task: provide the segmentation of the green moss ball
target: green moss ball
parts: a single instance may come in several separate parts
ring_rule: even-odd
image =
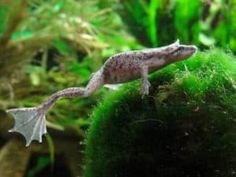
[[[236,58],[232,55],[217,49],[213,49],[205,52],[200,52],[191,59],[171,65],[151,75],[150,79],[152,86],[150,89],[150,95],[142,98],[139,91],[140,85],[140,81],[136,81],[125,86],[119,90],[108,94],[104,100],[95,110],[91,117],[92,123],[88,133],[86,142],[85,177],[218,177],[232,177],[236,175],[236,62]]]

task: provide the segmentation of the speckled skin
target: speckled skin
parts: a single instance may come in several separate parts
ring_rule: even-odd
[[[44,109],[48,109],[58,98],[63,97],[71,97],[78,96],[85,97],[91,95],[95,91],[101,87],[106,84],[112,84],[123,83],[131,81],[140,78],[143,80],[142,87],[142,95],[148,95],[149,91],[150,84],[148,80],[148,74],[161,68],[169,64],[182,60],[186,59],[193,55],[196,51],[196,47],[192,45],[180,45],[178,40],[176,42],[167,46],[162,47],[158,48],[130,51],[117,54],[110,57],[98,71],[93,74],[88,84],[85,88],[80,87],[68,88],[58,92],[54,94],[45,102],[40,106]]]
[[[174,58],[172,59],[173,56],[181,57],[174,53],[176,51],[181,47],[182,48],[187,48],[184,50],[190,50],[194,53],[196,49],[194,46],[186,46],[180,45],[177,43],[173,44],[165,47],[159,48],[142,50],[138,51],[131,51],[118,54],[115,55],[109,58],[104,64],[104,66],[97,72],[101,72],[101,77],[105,78],[104,79],[104,84],[112,84],[123,83],[131,81],[143,77],[142,72],[143,74],[144,67],[147,67],[148,71],[148,73],[155,71],[173,62],[174,62]],[[185,58],[179,58],[179,60],[185,59],[186,56],[182,56]]]
[[[149,53],[144,50],[145,51],[137,51],[118,54],[113,56],[107,60],[104,65],[101,69],[100,72],[102,72],[102,76],[104,77],[104,83],[107,84],[112,84],[123,83],[131,81],[142,77],[142,72],[143,66],[148,66],[148,68],[150,68],[157,69],[163,66],[164,62],[162,62],[162,59],[161,52],[158,57],[153,51]],[[154,62],[152,62],[153,59],[158,60],[156,64],[154,66]]]
[[[57,92],[53,94],[44,102],[40,105],[36,107],[30,108],[20,108],[7,110],[7,112],[11,113],[15,120],[15,125],[11,131],[20,132],[25,138],[28,146],[32,140],[38,140],[40,143],[42,140],[42,135],[47,132],[46,125],[45,114],[48,110],[59,98],[66,97],[76,97],[74,96],[86,97],[90,95],[105,84],[112,84],[123,83],[131,81],[142,77],[142,94],[146,96],[149,92],[150,84],[148,80],[148,74],[162,68],[167,65],[178,61],[186,59],[193,55],[196,51],[196,47],[192,45],[180,45],[178,40],[175,43],[159,48],[141,50],[125,52],[111,56],[98,71],[93,74],[89,82],[86,87],[74,87],[65,89]],[[33,130],[33,132],[28,132],[28,130]]]

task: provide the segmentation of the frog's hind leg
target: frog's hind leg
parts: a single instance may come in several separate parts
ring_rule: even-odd
[[[104,81],[104,77],[103,70],[100,70],[95,73],[93,75],[89,82],[85,88],[84,92],[84,96],[88,96],[90,95],[101,87],[105,84]]]
[[[26,140],[26,146],[30,146],[28,145],[32,142],[30,141],[36,140],[40,142],[42,142],[42,136],[47,133],[46,124],[46,120],[45,115],[49,109],[59,98],[66,97],[73,97],[78,96],[83,97],[87,97],[103,85],[103,81],[102,72],[98,70],[92,77],[88,84],[85,88],[81,87],[74,87],[65,89],[57,92],[50,96],[47,100],[37,107],[27,108],[22,108],[10,109],[6,111],[11,114],[15,120],[15,124],[13,128],[9,131],[12,132],[18,132],[23,135]]]
[[[26,108],[22,108],[8,109],[7,112],[11,114],[13,116],[15,123],[13,129],[10,130],[10,132],[17,132],[23,135],[26,140],[26,146],[30,146],[28,145],[34,140],[38,140],[41,144],[42,140],[42,136],[47,133],[46,124],[46,120],[45,115],[51,106],[61,97],[66,96],[70,97],[75,96],[83,96],[84,92],[84,88],[76,87],[72,88],[68,88],[61,91],[55,93],[44,102],[40,105],[36,107]]]

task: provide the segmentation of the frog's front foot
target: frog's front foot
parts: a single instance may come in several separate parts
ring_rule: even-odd
[[[143,80],[142,84],[141,93],[143,98],[144,96],[149,94],[149,89],[151,85],[149,81],[147,80]]]

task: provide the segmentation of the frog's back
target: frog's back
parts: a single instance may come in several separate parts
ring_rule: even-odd
[[[127,53],[123,53],[115,55],[111,57],[105,62],[103,67],[104,79],[107,84],[111,84],[127,82],[138,78],[140,77],[140,67],[142,59],[137,52],[125,52]]]

